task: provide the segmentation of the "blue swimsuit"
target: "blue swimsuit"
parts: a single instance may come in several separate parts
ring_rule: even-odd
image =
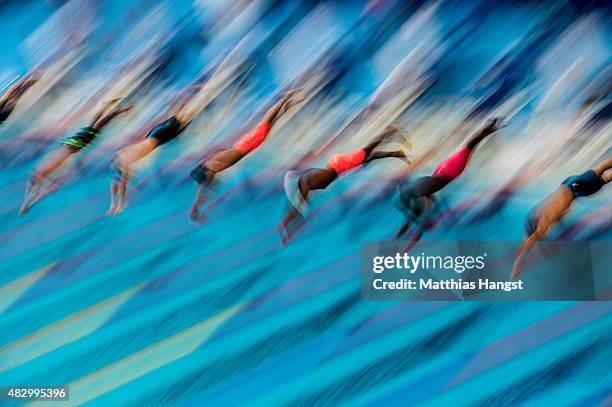
[[[562,185],[569,187],[575,198],[592,195],[599,191],[603,187],[604,183],[601,177],[596,174],[592,169],[582,174],[569,177],[562,182]]]

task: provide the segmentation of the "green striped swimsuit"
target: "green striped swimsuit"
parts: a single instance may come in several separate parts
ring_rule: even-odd
[[[73,135],[65,137],[62,144],[73,148],[79,150],[83,149],[89,146],[94,140],[98,134],[98,130],[91,127],[82,127],[78,132]]]

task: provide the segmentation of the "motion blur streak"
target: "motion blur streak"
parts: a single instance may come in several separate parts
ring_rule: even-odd
[[[25,292],[41,278],[53,267],[53,265],[49,265],[26,275],[3,286],[0,286],[0,311],[4,311]]]
[[[612,154],[611,6],[608,1],[440,1],[118,0],[0,1],[3,40],[0,81],[3,97],[27,83],[7,105],[0,136],[0,385],[71,385],[71,404],[101,405],[403,405],[609,405],[611,388],[612,302],[473,303],[413,303],[365,302],[360,299],[360,242],[390,239],[402,220],[395,208],[398,183],[412,176],[428,175],[490,117],[503,117],[507,125],[481,144],[462,175],[439,194],[444,209],[423,239],[521,241],[527,214],[569,175],[580,174]],[[282,178],[286,171],[325,166],[331,155],[360,149],[390,124],[400,125],[410,138],[397,145],[411,155],[411,166],[400,160],[380,160],[335,181],[328,189],[312,193],[311,211],[285,248],[275,230],[287,207]],[[218,177],[201,228],[189,223],[189,209],[195,187],[188,174],[204,157],[226,148],[263,119],[264,113],[288,90],[298,88],[307,99],[281,117],[262,146]],[[135,165],[127,207],[119,217],[106,217],[110,161],[120,149],[139,140],[171,110],[187,102],[204,109],[182,134]],[[101,107],[117,98],[133,107],[113,119],[90,146],[49,179],[54,188],[22,218],[18,214],[29,176],[62,139],[86,125]],[[554,240],[612,240],[610,186],[577,203],[549,237]]]

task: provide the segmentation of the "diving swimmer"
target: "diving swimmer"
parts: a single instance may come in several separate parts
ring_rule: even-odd
[[[394,237],[399,238],[405,234],[413,224],[416,229],[411,237],[411,243],[407,246],[406,251],[413,247],[420,238],[424,230],[431,226],[433,209],[438,206],[435,194],[461,175],[466,168],[472,154],[478,144],[501,127],[500,119],[495,118],[488,121],[486,125],[466,142],[462,148],[438,165],[430,176],[424,176],[415,180],[409,179],[399,185],[399,206],[406,219],[404,224],[398,231]]]
[[[519,249],[512,270],[511,276],[514,280],[522,273],[523,265],[523,259],[528,253],[534,244],[545,237],[552,226],[560,222],[569,211],[572,205],[577,198],[589,196],[595,194],[606,184],[612,180],[612,157],[601,162],[594,168],[579,175],[571,176],[565,179],[559,187],[551,194],[528,216],[526,224],[526,238]]]
[[[21,215],[25,214],[34,204],[54,190],[58,186],[58,181],[52,176],[67,165],[96,140],[102,130],[112,119],[125,112],[131,109],[132,105],[128,103],[118,103],[122,98],[117,98],[104,102],[87,126],[83,127],[74,134],[66,137],[61,141],[61,146],[47,156],[30,177],[26,190],[24,201],[20,210]],[[46,182],[48,186],[42,188]]]
[[[376,150],[379,145],[402,133],[401,128],[395,125],[390,125],[365,146],[350,153],[332,155],[327,164],[326,168],[311,168],[297,174],[290,170],[285,176],[285,190],[289,203],[289,210],[279,226],[279,230],[283,236],[282,241],[283,245],[287,244],[292,231],[298,219],[306,213],[310,191],[325,189],[340,176],[353,169],[361,167],[374,160],[393,157],[409,162],[408,158],[403,150],[383,151]]]
[[[290,90],[284,94],[282,98],[267,111],[262,121],[260,122],[252,129],[239,138],[230,148],[223,150],[203,159],[200,163],[191,173],[191,177],[198,185],[196,189],[195,198],[194,202],[191,208],[190,215],[191,220],[198,222],[202,220],[202,216],[200,210],[201,205],[206,201],[210,187],[217,173],[221,172],[234,165],[263,144],[274,125],[281,116],[291,108],[306,99],[302,96],[295,96],[296,90]]]

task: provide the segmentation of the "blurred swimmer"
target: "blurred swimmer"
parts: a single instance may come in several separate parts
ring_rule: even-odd
[[[544,144],[541,151],[532,151],[532,156],[539,158],[530,160],[516,170],[515,175],[492,192],[471,197],[450,210],[451,217],[455,217],[463,225],[468,225],[492,219],[499,213],[506,208],[520,190],[545,170],[554,165],[555,160],[566,160],[580,155],[582,149],[588,146],[596,132],[609,122],[612,102],[608,102],[601,107],[597,107],[598,102],[604,99],[605,95],[609,94],[609,88],[601,87],[590,94],[573,117],[566,127],[572,134],[563,142],[555,146]],[[483,205],[479,202],[487,200]]]
[[[111,200],[107,215],[116,217],[124,208],[127,185],[132,165],[150,154],[157,148],[175,139],[211,101],[205,85],[197,85],[198,91],[186,100],[180,102],[169,117],[151,129],[143,140],[129,145],[119,150],[111,162]]]
[[[5,122],[13,111],[17,103],[24,93],[40,79],[40,75],[35,72],[26,75],[21,79],[14,83],[0,98],[0,124]]]
[[[399,238],[405,234],[411,226],[415,225],[415,230],[411,238],[411,243],[406,247],[406,251],[410,250],[419,240],[424,230],[432,226],[435,215],[439,206],[434,194],[442,189],[462,174],[468,163],[472,153],[478,144],[501,127],[499,119],[495,118],[488,121],[484,128],[470,138],[461,149],[438,165],[430,176],[421,177],[415,180],[409,179],[403,182],[399,187],[400,198],[399,206],[406,219],[405,223],[398,231],[394,237]]]
[[[21,216],[25,213],[36,203],[51,192],[57,187],[58,181],[51,176],[71,162],[84,149],[90,146],[95,140],[103,128],[114,118],[122,113],[127,111],[132,108],[132,104],[125,104],[117,103],[122,99],[118,98],[104,102],[101,108],[94,116],[88,126],[82,128],[73,135],[64,138],[61,143],[61,146],[44,159],[32,175],[29,180],[26,190],[25,198],[20,210]],[[43,189],[43,184],[48,182],[48,186]]]
[[[190,174],[192,178],[198,185],[196,190],[195,199],[190,212],[190,218],[194,221],[202,221],[202,216],[199,211],[200,206],[206,201],[209,189],[213,181],[216,174],[234,165],[256,149],[265,141],[272,128],[279,118],[292,107],[305,100],[304,96],[294,97],[297,90],[290,90],[284,94],[282,98],[267,111],[262,121],[260,122],[252,129],[239,138],[233,146],[227,149],[223,150],[203,159],[200,163]]]
[[[364,147],[349,153],[333,155],[329,160],[326,168],[313,168],[297,173],[290,171],[285,174],[284,186],[289,204],[289,210],[279,227],[282,237],[282,245],[287,244],[299,218],[305,215],[308,205],[308,198],[310,191],[325,189],[341,175],[351,170],[362,166],[374,160],[391,157],[399,158],[409,163],[409,159],[403,150],[385,151],[374,151],[379,145],[397,136],[401,137],[405,141],[406,137],[402,133],[401,126],[391,125],[379,134],[368,144]]]
[[[551,194],[533,211],[527,216],[526,227],[527,237],[519,249],[512,270],[511,276],[514,280],[522,273],[522,261],[535,243],[545,237],[552,226],[560,222],[570,209],[572,204],[577,198],[592,195],[599,191],[603,186],[612,180],[612,158],[608,158],[599,164],[593,169],[579,175],[571,176],[564,180],[559,188]]]

